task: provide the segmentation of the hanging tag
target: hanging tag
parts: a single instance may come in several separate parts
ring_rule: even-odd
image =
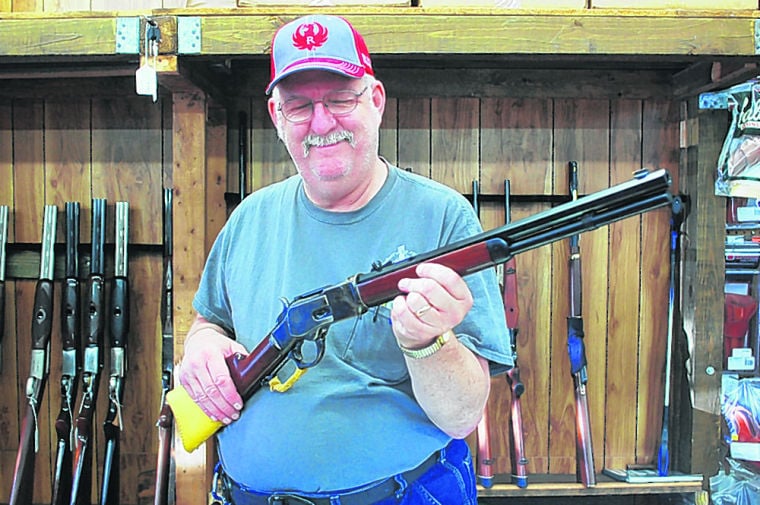
[[[136,72],[136,92],[140,95],[152,96],[155,103],[157,100],[158,79],[156,70],[151,64],[146,61]]]

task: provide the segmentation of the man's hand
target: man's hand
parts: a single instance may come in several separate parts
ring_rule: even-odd
[[[422,263],[416,269],[417,279],[402,279],[397,288],[407,294],[398,296],[394,300],[391,314],[392,328],[399,344],[406,348],[415,349],[422,348],[430,344],[439,336],[451,330],[461,322],[472,307],[473,301],[472,295],[464,279],[448,267],[433,263]]]
[[[184,348],[184,355],[179,367],[178,379],[193,400],[210,418],[228,424],[237,419],[244,402],[233,384],[225,358],[235,353],[247,354],[247,350],[240,344],[229,338],[222,328],[207,321],[198,315],[188,334]]]

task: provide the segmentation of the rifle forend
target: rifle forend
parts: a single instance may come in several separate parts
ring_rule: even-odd
[[[319,363],[327,330],[332,323],[364,314],[371,307],[380,305],[401,294],[397,287],[399,279],[416,278],[415,267],[424,262],[433,262],[445,265],[465,276],[505,262],[514,255],[645,212],[671,204],[673,197],[670,192],[671,178],[667,171],[661,169],[651,172],[642,170],[631,180],[494,229],[365,274],[358,274],[347,280],[300,296],[285,307],[274,328],[249,355],[236,354],[226,358],[232,378],[241,396],[246,400],[262,387],[275,381],[277,373],[289,359],[302,371]],[[167,393],[167,400],[174,413],[175,423],[185,449],[191,452],[223,426],[221,422],[211,420],[193,401],[185,389],[179,386]],[[301,345],[308,340],[316,343],[318,351],[317,357],[309,362],[302,362]]]

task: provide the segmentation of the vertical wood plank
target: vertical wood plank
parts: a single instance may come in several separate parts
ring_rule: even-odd
[[[554,185],[556,194],[568,194],[568,162],[575,159],[579,166],[579,193],[585,194],[609,187],[609,105],[607,101],[584,99],[564,100],[555,101],[555,148]],[[582,269],[583,314],[588,375],[589,412],[596,471],[602,470],[605,391],[605,368],[607,305],[607,294],[596,287],[607,285],[608,241],[608,228],[604,227],[581,235],[580,242]],[[553,298],[555,305],[552,310],[555,316],[552,329],[552,381],[551,385],[550,472],[555,473],[575,473],[576,466],[575,449],[575,409],[572,381],[566,347],[567,330],[565,316],[569,313],[568,296],[568,241],[552,244],[555,251],[554,262]]]
[[[43,214],[45,181],[43,161],[43,130],[44,106],[42,101],[24,100],[14,101],[13,112],[13,170],[15,210],[15,239],[19,242],[39,243],[41,239]]]
[[[431,108],[430,99],[424,98],[417,98],[411,99],[403,98],[398,100],[398,162],[400,167],[410,167],[413,172],[430,177],[431,173]]]
[[[621,412],[620,405],[632,406],[637,405],[637,363],[639,335],[639,298],[641,217],[635,217],[609,225],[609,307],[607,365],[607,402],[605,416],[604,466],[611,468],[625,468],[627,464],[633,463],[635,454],[637,417],[634,409]],[[617,184],[630,180],[631,174],[641,166],[641,139],[642,105],[638,100],[618,100],[611,104],[611,143],[610,184]]]
[[[433,98],[431,106],[431,122],[432,126],[431,147],[431,177],[455,189],[461,193],[471,193],[472,180],[479,179],[479,150],[478,146],[479,106],[479,100],[475,98]]]
[[[206,226],[205,198],[203,189],[206,179],[206,133],[205,100],[204,96],[188,93],[173,94],[173,138],[182,140],[173,143],[174,217],[174,300],[175,360],[181,360],[185,338],[195,316],[192,306],[192,299],[199,283],[205,260]],[[177,503],[192,505],[205,503],[208,490],[207,443],[191,453],[185,452],[175,432],[176,492]]]
[[[210,108],[206,136],[206,161],[207,165],[206,172],[206,211],[207,228],[203,254],[207,254],[226,220],[227,211],[224,197],[225,189],[228,185],[227,177],[227,148],[228,144],[227,131],[227,115],[225,110],[221,108]],[[247,153],[245,159],[250,159]]]
[[[386,103],[384,115],[380,129],[379,148],[379,154],[387,159],[391,164],[396,165],[398,162],[398,101],[396,98],[388,97]]]
[[[639,385],[636,461],[645,464],[656,462],[662,424],[662,411],[664,398],[665,364],[667,348],[668,294],[669,286],[670,214],[668,209],[642,215],[642,262],[639,324],[641,328],[640,337],[638,381]],[[672,118],[671,105],[665,101],[649,101],[644,104],[643,131],[643,167],[664,168],[677,175],[678,157],[678,134],[676,118]],[[674,176],[674,191],[677,191],[677,176]],[[679,339],[680,332],[673,336]]]
[[[504,179],[512,180],[511,189],[512,194],[550,194],[552,179],[552,102],[546,99],[485,98],[482,100],[481,139],[481,192],[493,194],[504,194]]]
[[[44,4],[43,0],[11,0],[12,12],[44,12]]]
[[[90,0],[42,0],[44,12],[55,12],[78,11],[87,11],[91,10],[90,5]]]
[[[156,226],[156,216],[162,216],[162,142],[161,107],[144,97],[121,97],[117,99],[98,99],[93,101],[92,136],[93,151],[92,156],[92,198],[107,198],[110,209],[117,201],[128,201],[130,205],[130,244],[160,244],[162,240],[161,226]],[[113,237],[113,228],[109,223],[107,238]]]
[[[267,110],[267,101],[254,96],[251,105],[251,127],[253,152],[251,158],[251,163],[254,182],[253,190],[263,187],[277,181],[282,180],[296,173],[295,167],[283,143],[279,140],[276,129],[273,125]]]

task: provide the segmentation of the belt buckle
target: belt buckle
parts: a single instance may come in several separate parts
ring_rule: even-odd
[[[307,505],[315,505],[314,502],[306,498],[300,496],[289,494],[276,494],[270,495],[267,499],[267,505],[294,505],[298,504]]]

